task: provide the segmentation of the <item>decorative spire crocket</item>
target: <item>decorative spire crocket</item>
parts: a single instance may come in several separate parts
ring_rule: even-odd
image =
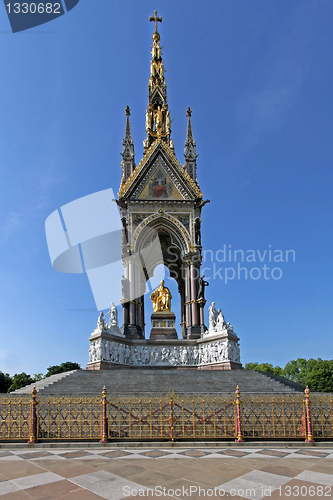
[[[194,181],[197,181],[196,166],[196,160],[197,156],[196,149],[196,142],[193,138],[192,128],[191,121],[191,116],[192,112],[189,106],[187,112],[188,123],[187,124],[187,134],[185,142],[184,153],[185,162],[184,167],[185,170],[190,176]]]
[[[126,116],[126,122],[125,137],[123,140],[123,146],[122,155],[123,159],[121,163],[123,173],[122,182],[126,182],[126,181],[131,174],[135,168],[135,162],[134,158],[135,156],[134,149],[134,145],[131,133],[130,122],[129,118],[130,116],[130,109],[128,105],[125,110]]]
[[[155,22],[155,29],[153,35],[152,57],[151,58],[149,83],[148,88],[148,104],[146,114],[146,127],[147,139],[143,142],[145,152],[149,146],[156,140],[163,140],[173,149],[173,145],[170,139],[171,129],[171,121],[167,103],[167,89],[164,74],[164,66],[161,53],[160,40],[160,36],[157,30],[157,23],[162,22],[162,18],[157,16],[157,11],[154,11],[154,16],[150,16],[149,20]]]

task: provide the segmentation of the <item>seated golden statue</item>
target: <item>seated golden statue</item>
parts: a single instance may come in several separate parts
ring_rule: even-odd
[[[168,288],[164,286],[164,281],[162,280],[160,285],[156,290],[152,292],[151,297],[150,297],[153,303],[153,308],[154,312],[165,311],[171,311],[171,302],[172,296]]]

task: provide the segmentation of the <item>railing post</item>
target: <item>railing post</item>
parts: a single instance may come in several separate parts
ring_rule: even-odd
[[[235,392],[236,396],[236,427],[237,437],[234,442],[244,442],[241,426],[241,409],[240,392],[238,384]]]
[[[99,443],[107,443],[108,441],[108,427],[107,406],[107,398],[106,400],[107,395],[107,391],[105,386],[103,387],[102,396],[102,438]]]
[[[172,443],[174,440],[174,412],[173,403],[173,399],[171,396],[170,405],[170,414],[171,432],[170,436]]]
[[[35,387],[33,387],[33,389],[31,393],[32,398],[30,404],[30,435],[28,443],[33,443],[37,442],[38,438],[37,431],[37,405],[38,403],[36,399],[37,391]]]
[[[308,386],[307,386],[304,392],[305,392],[305,397],[306,397],[305,401],[306,421],[306,437],[305,442],[314,442],[313,436],[312,433],[311,410],[310,403],[310,390]]]

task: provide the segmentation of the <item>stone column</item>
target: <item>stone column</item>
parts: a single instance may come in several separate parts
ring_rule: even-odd
[[[122,299],[123,315],[123,322],[124,328],[129,325],[129,292],[128,288],[129,282],[129,272],[128,263],[124,264],[124,276],[123,295]]]
[[[198,270],[196,266],[195,266],[192,262],[190,266],[191,280],[191,299],[192,321],[192,326],[197,326],[198,324],[198,308],[196,300],[197,300],[197,290]]]
[[[185,304],[184,290],[183,288],[180,292],[181,304],[181,338],[184,339],[185,337],[185,327],[186,323],[185,312],[185,308],[184,304]]]
[[[124,312],[124,320],[126,319],[126,323],[124,322],[124,336],[131,338],[144,338],[142,326],[140,306],[141,289],[140,280],[140,271],[137,267],[134,259],[130,258],[127,266],[128,282],[128,300],[126,305],[128,312]]]
[[[200,268],[199,260],[197,254],[187,254],[187,275],[188,279],[185,281],[188,285],[188,294],[185,294],[186,303],[188,303],[187,309],[189,312],[188,316],[190,316],[186,318],[186,338],[191,339],[196,339],[201,337],[201,328],[199,322],[199,314],[197,298],[198,285],[197,285],[199,276]]]
[[[134,301],[135,297],[135,267],[133,262],[130,262],[129,267],[129,284],[130,292],[129,296],[130,300],[129,315],[129,323],[132,327],[132,325],[136,325],[136,309]]]
[[[145,335],[145,319],[144,302],[144,295],[142,295],[141,298],[141,326],[142,324],[143,335]]]
[[[185,313],[186,329],[190,327],[192,323],[191,314],[190,302],[191,298],[190,287],[190,270],[189,266],[186,266],[185,271]]]

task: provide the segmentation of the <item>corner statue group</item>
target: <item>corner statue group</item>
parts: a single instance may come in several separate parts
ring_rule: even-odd
[[[171,302],[172,296],[168,288],[164,286],[164,281],[162,280],[160,285],[156,290],[152,292],[151,297],[150,297],[153,303],[153,308],[154,312],[165,311],[171,311]]]

